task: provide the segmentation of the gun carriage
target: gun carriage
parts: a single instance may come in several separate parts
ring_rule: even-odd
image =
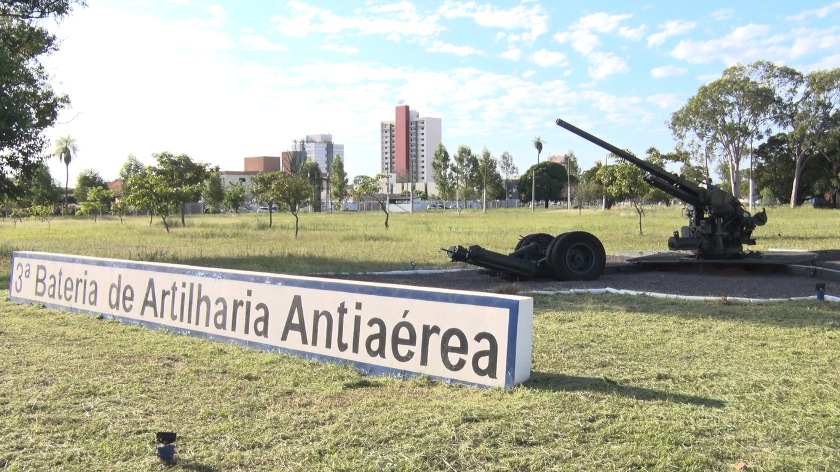
[[[708,182],[694,182],[654,164],[645,161],[561,119],[556,119],[557,125],[609,151],[615,155],[645,171],[644,181],[686,204],[684,213],[689,222],[668,239],[668,249],[676,254],[679,260],[689,260],[711,263],[737,264],[745,259],[754,260],[762,259],[761,253],[745,251],[744,246],[756,245],[751,232],[768,221],[765,209],[752,216],[736,196]],[[492,270],[526,277],[549,276],[562,280],[594,280],[604,273],[606,258],[602,243],[592,234],[582,231],[574,231],[556,236],[545,233],[532,234],[521,238],[513,252],[504,254],[487,250],[477,245],[465,247],[456,245],[444,250],[454,262],[464,262]]]

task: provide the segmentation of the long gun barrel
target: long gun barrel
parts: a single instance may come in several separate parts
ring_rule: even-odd
[[[558,118],[555,124],[609,151],[620,158],[638,167],[647,173],[643,179],[658,189],[682,201],[692,207],[686,212],[690,223],[674,233],[668,243],[670,250],[692,250],[698,257],[709,258],[723,258],[740,257],[743,253],[743,244],[752,245],[756,242],[751,237],[752,229],[765,223],[767,219],[764,211],[751,216],[736,197],[710,184],[702,185],[686,180],[683,175],[674,174],[661,167],[643,160],[563,120]]]

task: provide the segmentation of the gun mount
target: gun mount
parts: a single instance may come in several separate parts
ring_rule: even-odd
[[[635,165],[647,173],[644,177],[645,181],[654,187],[682,201],[687,205],[685,213],[689,223],[676,232],[668,239],[668,248],[672,251],[690,251],[697,259],[728,259],[744,257],[743,245],[754,245],[755,241],[752,237],[752,231],[758,226],[765,225],[767,218],[765,209],[752,216],[736,197],[714,185],[688,181],[684,176],[672,173],[658,166],[640,159],[625,151],[568,123],[561,119],[556,119],[557,125],[611,152],[625,161]]]

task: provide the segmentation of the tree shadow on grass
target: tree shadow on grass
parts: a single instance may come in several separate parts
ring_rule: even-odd
[[[702,406],[713,408],[725,408],[725,402],[709,398],[632,386],[622,385],[610,379],[602,377],[593,377],[573,376],[561,374],[534,371],[529,380],[523,384],[525,387],[537,390],[544,390],[558,392],[563,391],[567,392],[586,391],[604,394],[614,394],[645,401],[664,401]]]

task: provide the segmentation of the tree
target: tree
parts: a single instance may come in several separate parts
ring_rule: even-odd
[[[273,209],[277,200],[277,196],[275,192],[275,183],[283,173],[281,170],[274,172],[260,172],[252,178],[250,190],[253,198],[258,204],[266,205],[268,207],[269,225],[270,229],[273,224]]]
[[[443,143],[439,143],[434,153],[434,157],[432,163],[432,176],[437,189],[438,195],[442,200],[451,200],[455,193],[455,178],[449,153]]]
[[[213,171],[208,174],[203,184],[201,192],[202,200],[210,213],[219,213],[223,207],[225,195],[225,191],[222,185],[221,178],[218,171]]]
[[[466,206],[466,201],[474,196],[479,178],[478,166],[478,157],[472,152],[470,147],[465,145],[460,145],[457,150],[453,158],[454,162],[453,169],[456,185],[455,189],[456,191],[457,209],[460,215],[460,210]],[[462,198],[464,202],[464,207],[460,203]]]
[[[138,174],[145,174],[147,171],[147,166],[143,164],[131,153],[127,158],[120,170],[118,178],[121,184],[120,197],[123,198],[127,198],[131,193],[131,188],[129,182],[130,176]]]
[[[274,183],[273,191],[276,201],[283,204],[295,218],[295,239],[298,235],[299,225],[299,211],[301,207],[306,205],[310,199],[311,183],[308,179],[299,174],[288,174],[280,172]]]
[[[86,194],[86,199],[81,202],[80,214],[85,215],[93,214],[95,223],[97,220],[97,216],[103,213],[113,197],[113,192],[101,187],[92,187]]]
[[[33,169],[26,175],[19,174],[15,180],[15,184],[18,190],[17,197],[5,196],[16,203],[20,207],[28,208],[32,206],[47,205],[51,207],[59,201],[60,197],[60,189],[56,187],[51,175],[48,167],[42,161],[33,166]]]
[[[521,177],[517,185],[517,189],[519,193],[520,201],[530,202],[533,206],[535,201],[544,201],[544,207],[548,208],[550,201],[561,201],[564,197],[564,191],[567,179],[565,167],[561,164],[549,161],[545,161],[530,168]],[[535,186],[533,177],[534,173],[539,177]],[[531,192],[533,188],[536,193],[533,199]]]
[[[330,196],[332,201],[340,208],[348,196],[348,192],[347,188],[348,184],[348,177],[344,167],[343,161],[338,153],[336,154],[331,164],[330,183]]]
[[[185,212],[186,204],[197,201],[200,196],[202,185],[210,169],[208,164],[194,162],[187,154],[174,155],[168,152],[153,154],[158,163],[155,170],[158,176],[168,185],[172,188],[175,198],[175,202],[179,206],[182,226],[185,226]]]
[[[321,201],[320,197],[321,191],[322,173],[319,165],[316,161],[308,160],[300,166],[299,174],[305,176],[310,183],[311,195],[310,199],[312,211],[320,211],[320,205]]]
[[[226,209],[231,210],[237,213],[240,208],[244,206],[246,198],[246,189],[242,182],[238,181],[229,186],[224,192],[224,204]]]
[[[533,144],[537,152],[537,165],[539,165],[539,161],[541,152],[543,148],[543,142],[539,136],[534,139]],[[531,195],[536,195],[535,184],[536,186],[536,173],[532,173],[531,184]],[[531,199],[531,206],[532,212],[535,211],[535,206],[534,199]],[[548,203],[546,199],[546,208]]]
[[[69,180],[69,165],[75,158],[78,151],[78,146],[74,139],[69,136],[64,136],[57,139],[55,149],[55,155],[65,163],[66,169],[64,204],[64,212],[66,215],[67,209],[68,190]]]
[[[112,214],[116,215],[119,217],[121,225],[123,222],[123,217],[128,213],[130,209],[128,204],[125,199],[118,199],[111,204],[111,210]]]
[[[616,163],[609,166],[602,166],[598,171],[597,177],[605,187],[607,192],[613,199],[629,201],[633,204],[639,219],[639,235],[643,234],[642,221],[644,214],[644,201],[653,188],[644,180],[645,171],[633,164],[616,159]],[[663,162],[659,154],[655,149],[651,147],[645,160],[661,167]]]
[[[85,169],[77,175],[77,182],[74,191],[74,196],[78,204],[88,200],[87,196],[88,192],[96,188],[107,189],[107,184],[97,171],[93,169]]]
[[[504,185],[505,195],[504,197],[507,202],[509,192],[510,190],[508,184],[509,177],[512,175],[517,175],[519,171],[513,160],[513,156],[508,152],[504,151],[501,156],[499,162],[499,167],[504,177]]]
[[[498,174],[496,160],[492,156],[489,150],[485,146],[478,160],[478,169],[477,190],[482,196],[482,211],[486,214],[486,202],[488,185],[492,183],[494,173]]]
[[[383,192],[381,183],[388,175],[380,173],[376,177],[372,177],[364,175],[355,176],[353,183],[353,189],[351,193],[357,202],[362,202],[364,197],[368,197],[376,201],[380,205],[380,209],[385,213],[385,221],[384,225],[387,231],[389,227],[389,218],[388,197],[387,193]]]
[[[132,191],[126,202],[134,207],[148,210],[151,215],[156,215],[161,218],[167,233],[171,232],[167,220],[180,200],[179,190],[171,186],[168,176],[161,175],[159,168],[151,167],[147,173],[131,175],[129,181]]]
[[[13,196],[18,193],[14,183],[18,176],[23,182],[43,159],[47,141],[43,136],[43,131],[55,125],[59,110],[70,104],[67,96],[55,93],[49,83],[50,78],[45,67],[41,63],[41,58],[56,51],[59,43],[56,37],[48,32],[44,26],[48,18],[59,20],[69,14],[75,5],[85,5],[81,0],[16,0],[0,2],[0,111],[0,196]]]
[[[738,65],[727,68],[723,73],[721,78],[707,85],[701,86],[696,95],[690,98],[686,104],[671,116],[670,127],[681,148],[686,148],[694,139],[699,142],[695,147],[719,152],[722,161],[726,162],[733,195],[739,196],[740,171],[742,159],[752,149],[754,141],[762,137],[765,132],[762,128],[772,117],[776,109],[776,91],[764,81],[757,80],[751,76],[765,74],[762,63],[757,63],[749,67]]]

